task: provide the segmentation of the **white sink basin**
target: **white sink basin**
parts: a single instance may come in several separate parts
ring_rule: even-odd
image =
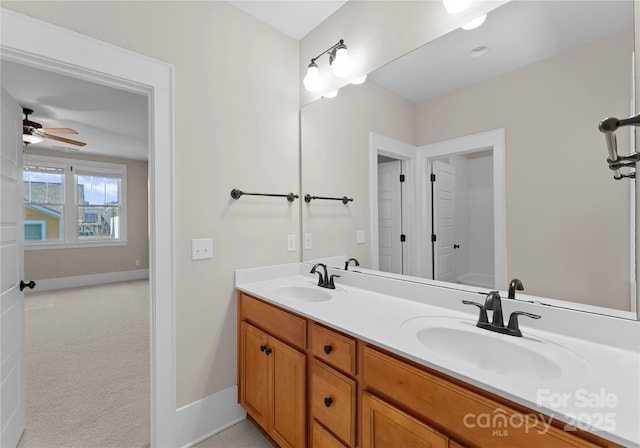
[[[406,321],[403,325],[403,331],[411,336],[425,349],[429,352],[429,359],[453,368],[478,370],[490,375],[505,377],[518,382],[549,382],[558,383],[591,381],[596,375],[595,367],[576,353],[557,344],[528,334],[523,330],[524,337],[517,337],[501,334],[476,327],[475,321],[446,317],[420,317]]]
[[[330,300],[334,295],[330,292],[335,290],[324,289],[315,285],[287,285],[276,288],[273,292],[276,297],[287,300],[310,302],[322,302]]]

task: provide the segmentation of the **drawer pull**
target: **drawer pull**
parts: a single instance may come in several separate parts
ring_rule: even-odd
[[[331,397],[325,397],[324,399],[324,403],[327,408],[331,406],[333,402],[333,401]]]
[[[330,354],[332,353],[333,349],[334,348],[330,345],[325,345],[323,349],[325,354],[329,355]]]

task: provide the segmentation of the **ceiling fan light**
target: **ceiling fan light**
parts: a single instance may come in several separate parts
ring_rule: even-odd
[[[37,135],[31,134],[25,134],[27,133],[23,134],[23,142],[27,144],[35,144],[43,141],[43,138]]]
[[[322,82],[317,66],[313,61],[308,67],[307,73],[303,81],[306,90],[313,92],[318,90],[321,86]]]
[[[467,9],[471,4],[472,0],[443,0],[444,8],[451,14],[456,14],[461,12]]]
[[[335,51],[335,56],[332,57],[330,61],[331,67],[335,76],[338,77],[344,77],[348,75],[350,71],[351,67],[351,62],[349,58],[347,49],[346,45],[340,45]]]

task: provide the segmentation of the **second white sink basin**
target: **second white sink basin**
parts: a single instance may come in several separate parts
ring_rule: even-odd
[[[520,382],[551,382],[555,383],[578,382],[589,382],[596,374],[595,366],[572,351],[552,342],[525,333],[525,337],[517,337],[501,334],[476,327],[474,321],[447,317],[422,317],[408,320],[403,325],[403,331],[415,338],[420,345],[430,352],[433,359],[452,367],[471,368],[475,371],[483,371],[488,374],[504,377]]]

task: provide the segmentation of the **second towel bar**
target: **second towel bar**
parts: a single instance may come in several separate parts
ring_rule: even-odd
[[[351,202],[355,199],[351,198],[348,198],[345,196],[341,198],[337,197],[330,197],[314,196],[307,194],[304,197],[305,202],[309,203],[312,200],[320,199],[321,200],[336,200],[340,201],[345,205],[349,202]]]

